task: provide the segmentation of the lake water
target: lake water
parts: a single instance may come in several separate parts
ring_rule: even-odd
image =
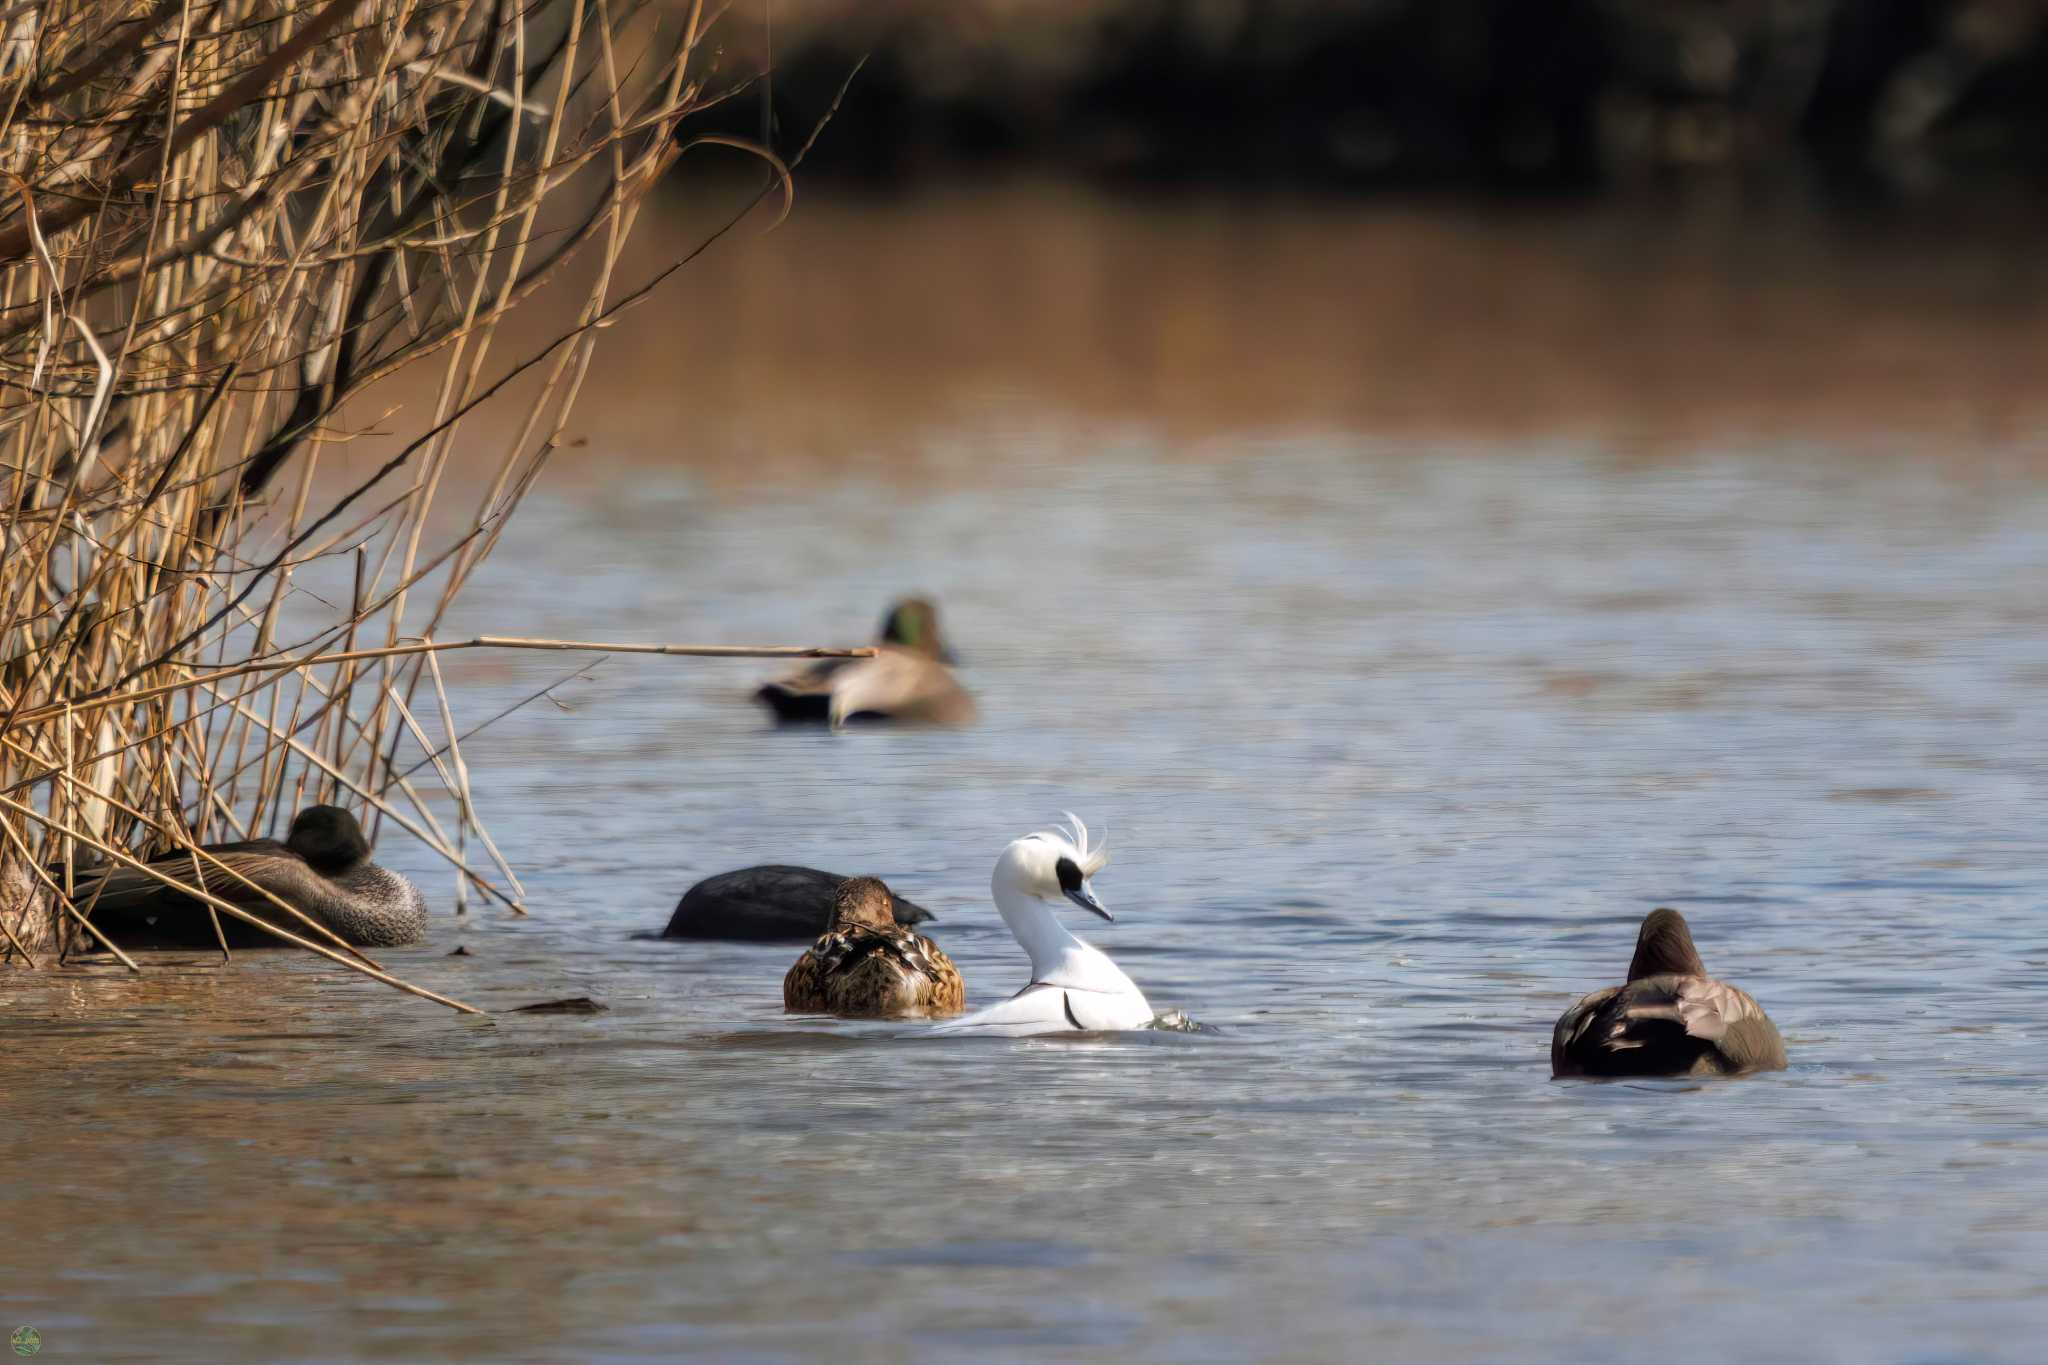
[[[440,911],[428,945],[378,955],[396,973],[489,1009],[578,994],[607,1002],[603,1016],[463,1018],[293,955],[161,958],[141,982],[114,967],[10,978],[0,1042],[9,1145],[0,1317],[38,1327],[50,1359],[931,1360],[963,1359],[1636,1361],[1649,1349],[1765,1361],[2032,1361],[2048,1323],[2048,886],[2038,822],[2048,741],[2048,489],[2032,461],[1733,437],[1651,457],[1610,439],[1221,425],[1193,444],[1140,418],[1004,408],[983,423],[919,426],[882,459],[761,481],[654,458],[542,485],[450,630],[681,641],[859,642],[898,592],[935,594],[985,715],[965,731],[773,732],[746,699],[763,664],[620,657],[466,745],[485,818],[523,877],[535,914],[453,913],[449,874],[391,830],[381,855],[429,885]],[[1071,809],[1108,831],[1114,859],[1096,884],[1118,923],[1079,926],[1149,993],[1219,1032],[1059,1041],[930,1040],[915,1027],[785,1018],[778,986],[795,948],[644,941],[694,879],[759,860],[878,874],[931,909],[976,1005],[1023,985],[1025,962],[987,900],[988,871],[1005,842]],[[1548,1030],[1576,994],[1621,979],[1644,911],[1683,908],[1710,969],[1756,994],[1788,1039],[1789,1072],[1711,1084],[1552,1082]],[[448,672],[468,722],[583,663],[561,655],[456,655]]]

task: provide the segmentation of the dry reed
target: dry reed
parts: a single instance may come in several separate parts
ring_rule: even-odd
[[[603,325],[690,259],[626,286],[613,277],[644,201],[684,149],[676,125],[690,110],[723,96],[697,75],[705,7],[618,0],[52,0],[0,9],[0,714],[0,957],[45,966],[98,931],[66,897],[80,867],[262,833],[314,796],[378,813],[453,864],[464,884],[517,909],[522,897],[510,865],[482,827],[437,653],[494,647],[714,654],[823,652],[712,646],[604,645],[488,637],[436,643],[434,634],[559,443]],[[402,451],[338,494],[322,495],[321,456],[349,399],[406,366],[437,366],[433,404]],[[438,540],[430,518],[467,416],[515,384],[523,407],[468,524]],[[195,852],[187,885],[194,901],[432,1000],[302,923],[285,930],[200,887],[223,870]],[[499,325],[520,302],[558,278],[585,290],[545,346],[505,356]],[[305,563],[352,555],[353,591],[331,608],[293,585]],[[436,740],[413,697],[431,687]],[[454,811],[452,839],[429,804]],[[788,172],[764,150],[785,198]]]

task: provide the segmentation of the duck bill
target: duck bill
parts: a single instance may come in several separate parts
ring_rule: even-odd
[[[1064,893],[1073,903],[1097,915],[1106,921],[1114,923],[1114,917],[1103,905],[1092,890],[1092,886],[1084,880],[1078,888]]]

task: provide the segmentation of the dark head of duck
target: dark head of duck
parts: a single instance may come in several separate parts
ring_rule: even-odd
[[[906,598],[895,603],[885,618],[881,632],[881,642],[929,655],[951,666],[959,661],[941,634],[935,605],[926,598]]]
[[[326,874],[344,871],[370,856],[371,848],[356,818],[348,810],[328,805],[317,805],[304,808],[294,819],[285,844],[316,870]]]
[[[1659,908],[1652,911],[1643,922],[1628,975],[1629,981],[1665,974],[1705,976],[1705,969],[1691,938],[1688,925],[1680,913],[1668,908]]]
[[[835,891],[832,930],[836,933],[859,927],[881,930],[893,930],[896,925],[893,895],[884,882],[872,876],[857,876],[841,882]]]

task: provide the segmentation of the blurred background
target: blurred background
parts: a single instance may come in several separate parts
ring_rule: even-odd
[[[1923,197],[2038,178],[2048,69],[2037,0],[1191,0],[1068,0],[864,5],[783,0],[758,17],[735,12],[729,41],[755,59],[773,54],[772,135],[791,151],[863,56],[863,75],[847,93],[845,125],[819,151],[812,172],[879,187],[1038,165],[1111,183],[1590,195],[1701,172],[1741,173],[1753,182],[1810,176],[1836,195]]]
[[[902,459],[921,431],[1071,418],[1170,429],[1184,448],[1230,431],[1325,427],[1503,436],[1561,432],[1664,453],[1729,432],[1892,449],[1937,437],[1943,459],[2013,450],[2035,419],[2048,279],[2037,237],[2048,166],[2048,8],[2032,0],[1581,0],[1406,0],[832,4],[779,1],[723,14],[711,84],[730,93],[683,131],[762,140],[798,166],[798,209],[786,225],[681,282],[673,308],[610,359],[630,388],[593,431],[751,479],[820,461]],[[731,210],[707,185],[728,171],[744,194],[764,173],[737,151],[705,146],[680,163],[664,249],[696,239]],[[677,403],[689,409],[687,438],[667,441]]]

